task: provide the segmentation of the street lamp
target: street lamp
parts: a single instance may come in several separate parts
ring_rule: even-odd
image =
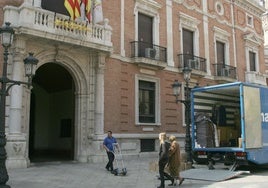
[[[180,95],[181,87],[182,84],[177,81],[179,80],[174,80],[176,81],[172,84],[173,92],[174,96],[176,97],[176,103],[180,102],[184,104],[185,106],[186,127],[185,146],[186,158],[186,162],[188,163],[192,163],[192,148],[190,130],[191,118],[190,114],[191,110],[190,107],[191,103],[190,94],[189,82],[191,77],[191,69],[187,67],[184,67],[183,69],[184,79],[186,83],[185,94],[185,100],[182,100],[178,99],[179,95]]]
[[[24,82],[11,80],[7,77],[7,73],[8,57],[9,53],[8,52],[8,48],[12,45],[14,33],[15,33],[13,28],[11,27],[9,22],[6,22],[5,25],[0,28],[1,41],[2,45],[4,48],[4,59],[2,72],[2,76],[0,79],[1,84],[0,95],[1,99],[0,104],[0,187],[3,188],[9,188],[10,186],[5,184],[9,179],[6,167],[6,160],[7,156],[5,148],[6,143],[5,128],[5,119],[6,97],[8,94],[10,88],[15,85],[26,84],[29,88],[31,85],[31,81],[33,76],[34,76],[36,68],[38,61],[37,59],[33,57],[33,53],[29,53],[29,56],[26,58],[24,60],[26,75],[28,78],[28,82]]]

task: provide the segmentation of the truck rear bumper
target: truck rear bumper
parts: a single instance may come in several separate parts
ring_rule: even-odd
[[[200,151],[196,151],[194,152],[193,153],[193,159],[198,163],[208,164],[210,162],[216,163],[217,162],[221,162],[225,164],[226,165],[231,165],[235,163],[239,164],[240,165],[248,165],[247,156],[245,152],[216,152]]]

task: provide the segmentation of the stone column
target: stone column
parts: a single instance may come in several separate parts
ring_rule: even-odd
[[[22,110],[23,90],[23,86],[14,85],[9,92],[10,96],[10,102],[8,118],[6,118],[7,123],[9,128],[9,132],[7,134],[7,143],[6,147],[8,159],[7,157],[7,168],[26,168],[28,165],[28,159],[26,159],[26,136],[21,130],[21,126],[23,126],[22,119]],[[13,51],[12,66],[12,72],[10,78],[11,80],[20,81],[25,81],[24,65],[23,60],[24,56],[25,42],[24,40],[16,40],[14,44],[15,48]]]

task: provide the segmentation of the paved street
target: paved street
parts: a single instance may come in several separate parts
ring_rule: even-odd
[[[113,188],[153,188],[159,185],[159,181],[156,177],[158,173],[149,168],[149,163],[157,159],[141,158],[129,160],[124,161],[127,168],[127,176],[115,176],[109,172],[104,168],[105,164],[85,164],[73,162],[61,162],[41,163],[32,165],[30,168],[24,169],[15,169],[9,170],[9,175],[10,179],[7,184],[14,188],[43,188],[47,187],[54,188],[102,188],[106,187]],[[268,169],[264,169],[249,175],[240,175],[239,177],[226,181],[218,182],[191,180],[186,179],[180,187],[189,188],[198,188],[202,187],[215,188],[237,187],[242,188],[261,188],[268,187]],[[203,168],[207,171],[206,166],[199,165],[195,168]],[[170,183],[167,181],[166,185]]]

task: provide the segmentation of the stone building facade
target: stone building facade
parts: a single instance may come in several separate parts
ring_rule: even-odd
[[[0,23],[10,22],[15,31],[14,43],[10,49],[9,62],[9,77],[15,80],[25,80],[22,62],[29,52],[33,52],[35,57],[39,60],[37,72],[33,80],[33,86],[31,90],[23,86],[13,86],[7,99],[6,129],[7,141],[6,149],[8,154],[7,163],[8,168],[26,167],[34,160],[50,160],[50,157],[58,157],[62,160],[76,160],[82,162],[100,162],[106,159],[106,155],[102,148],[102,141],[108,130],[112,130],[119,142],[123,153],[128,156],[148,156],[157,154],[159,133],[164,131],[177,136],[183,149],[184,143],[185,124],[184,105],[175,103],[171,85],[177,79],[184,84],[182,71],[184,67],[192,68],[190,87],[210,85],[239,81],[251,82],[266,85],[264,54],[264,41],[261,16],[265,9],[255,0],[139,0],[127,1],[123,0],[103,1],[102,6],[104,20],[99,24],[88,23],[80,19],[72,22],[68,16],[45,8],[49,0],[23,0],[12,1],[1,1]]]
[[[262,17],[264,34],[264,52],[265,60],[266,70],[266,74],[268,71],[268,13],[267,15],[268,9],[268,1],[266,0],[262,0],[262,6],[265,8],[265,12]]]

